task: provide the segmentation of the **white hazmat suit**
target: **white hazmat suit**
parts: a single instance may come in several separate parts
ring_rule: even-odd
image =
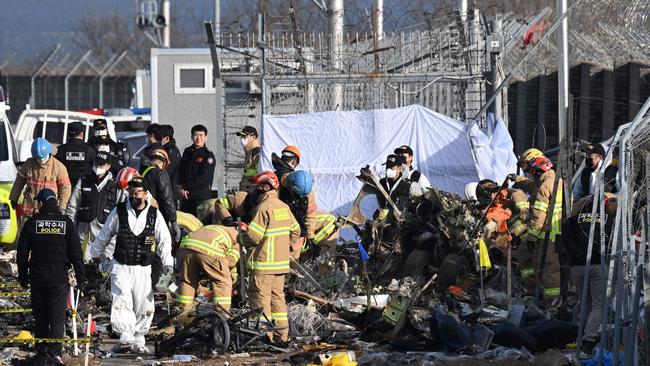
[[[120,334],[120,344],[132,344],[136,347],[145,347],[145,336],[148,332],[153,319],[154,311],[154,304],[151,280],[151,265],[146,266],[136,265],[125,265],[118,262],[113,258],[116,243],[112,239],[117,233],[120,225],[116,207],[110,214],[100,232],[90,248],[90,253],[93,258],[105,258],[112,259],[111,282],[112,301],[111,314],[111,323],[113,330]],[[156,217],[154,234],[156,253],[161,259],[163,267],[173,266],[173,259],[171,255],[171,236],[162,215],[159,210]],[[130,229],[136,236],[143,232],[146,226],[147,213],[152,207],[149,202],[145,200],[146,207],[137,216],[130,203],[126,203],[129,225]]]

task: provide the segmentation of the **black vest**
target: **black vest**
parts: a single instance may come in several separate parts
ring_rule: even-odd
[[[604,191],[608,193],[616,193],[616,182],[617,168],[611,165],[606,168],[603,176],[604,182]],[[582,186],[583,193],[583,197],[593,194],[595,192],[589,192],[589,182],[592,171],[589,168],[585,167],[582,172],[580,177]]]
[[[95,177],[84,177],[81,181],[81,197],[77,213],[77,217],[79,221],[88,223],[96,219],[99,223],[104,224],[108,216],[115,206],[117,199],[117,186],[113,179],[110,179],[104,186],[102,190],[98,192],[94,181]]]
[[[144,266],[151,265],[155,258],[155,254],[152,250],[155,243],[155,225],[157,214],[157,208],[150,206],[146,218],[146,225],[142,233],[136,236],[131,230],[128,220],[128,214],[125,202],[117,205],[117,212],[119,221],[119,225],[114,254],[114,259],[118,262],[125,265],[139,265]]]

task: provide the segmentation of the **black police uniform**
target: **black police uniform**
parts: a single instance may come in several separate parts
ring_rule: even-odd
[[[189,199],[181,199],[181,211],[196,215],[197,206],[211,197],[211,189],[215,165],[215,158],[212,152],[205,147],[197,148],[193,145],[184,150],[181,160],[179,171],[179,185],[184,189],[189,191]]]
[[[179,169],[181,161],[181,154],[176,144],[175,139],[172,138],[164,147],[168,154],[170,159],[169,165],[167,169],[173,187],[174,197],[176,201],[180,200],[180,194],[178,191],[177,187],[179,183]]]
[[[73,188],[80,178],[91,174],[96,152],[94,148],[81,139],[75,138],[70,138],[67,143],[59,146],[55,158],[61,162],[66,168]]]
[[[81,248],[78,234],[75,225],[67,216],[59,214],[59,210],[55,200],[48,200],[40,212],[27,220],[22,229],[18,245],[17,256],[20,284],[31,282],[31,298],[33,313],[36,321],[35,338],[62,338],[64,334],[64,327],[66,319],[66,304],[69,292],[68,271],[71,263],[74,268],[78,283],[85,283],[85,278]],[[47,348],[55,356],[60,356],[62,351],[61,343],[48,344],[44,343],[37,343],[37,351],[41,354],[45,354]]]

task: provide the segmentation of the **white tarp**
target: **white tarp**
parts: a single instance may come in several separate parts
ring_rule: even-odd
[[[262,151],[261,168],[273,170],[270,159],[272,151],[278,153],[287,145],[297,145],[301,151],[300,169],[309,170],[314,177],[319,209],[335,213],[346,214],[362,185],[355,177],[362,166],[369,165],[380,175],[387,155],[392,154],[394,149],[405,144],[413,147],[416,167],[428,178],[432,185],[446,191],[462,194],[467,183],[487,178],[501,183],[507,174],[516,170],[516,158],[512,150],[513,145],[511,137],[502,121],[489,121],[488,134],[475,125],[463,123],[417,105],[402,108],[366,111],[324,112],[298,115],[264,116],[262,124]]]

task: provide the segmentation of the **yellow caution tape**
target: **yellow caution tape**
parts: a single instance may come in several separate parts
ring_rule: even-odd
[[[14,338],[0,338],[0,343],[41,343],[45,342],[48,343],[75,343],[73,342],[82,343],[90,343],[90,338],[75,338],[77,339],[71,338],[30,338],[26,339]]]
[[[32,309],[20,309],[16,308],[18,309],[0,309],[0,314],[3,313],[23,313],[32,312]]]
[[[26,296],[30,296],[30,292],[0,292],[0,297],[11,297]]]
[[[0,283],[0,288],[19,288],[22,286],[18,283],[17,282],[13,283]]]

